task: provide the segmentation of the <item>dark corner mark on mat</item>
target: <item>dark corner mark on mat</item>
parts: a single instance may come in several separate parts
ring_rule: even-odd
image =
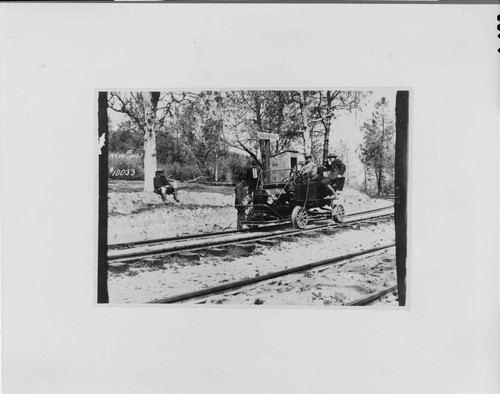
[[[499,32],[499,34],[497,36],[500,40],[500,23],[498,24],[497,25],[497,29]],[[500,22],[500,14],[498,15],[497,16],[497,21]],[[498,52],[500,52],[500,48],[498,48]]]

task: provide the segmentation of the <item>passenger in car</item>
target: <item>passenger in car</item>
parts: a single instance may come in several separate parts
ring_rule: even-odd
[[[312,158],[312,155],[308,154],[305,157],[305,163],[302,167],[300,171],[300,172],[304,177],[306,181],[308,181],[312,179],[317,173],[318,167]]]
[[[334,186],[337,181],[338,177],[342,176],[346,172],[346,167],[344,163],[340,160],[336,154],[333,153],[328,156],[327,162],[325,164],[325,169],[329,172],[328,176],[324,177],[321,181],[327,188],[331,197],[335,197],[337,193],[336,192]]]

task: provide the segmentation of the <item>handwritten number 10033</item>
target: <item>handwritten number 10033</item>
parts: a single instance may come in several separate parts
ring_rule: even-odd
[[[111,175],[114,176],[134,176],[136,172],[135,169],[115,169],[111,171]]]

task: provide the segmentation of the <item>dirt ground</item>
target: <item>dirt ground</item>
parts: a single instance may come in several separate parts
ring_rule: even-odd
[[[331,235],[322,235],[318,238],[299,238],[296,242],[288,243],[283,242],[276,246],[261,246],[251,254],[238,249],[230,250],[224,257],[205,256],[199,261],[189,261],[174,257],[164,257],[153,264],[147,263],[133,263],[127,272],[119,274],[110,273],[108,284],[111,303],[140,303],[197,290],[264,274],[316,261],[394,242],[394,227],[392,221],[374,226],[363,227],[359,230],[344,230]],[[341,264],[326,266],[264,282],[248,287],[204,299],[206,304],[239,305],[267,305],[340,306],[378,290],[382,287],[390,287],[396,283],[395,260],[394,247],[369,255],[356,258]],[[389,294],[373,307],[392,307],[397,306],[396,296]],[[201,300],[194,300],[189,303],[199,303]]]
[[[167,204],[162,203],[161,199],[157,194],[141,192],[141,182],[122,182],[114,181],[109,183],[108,206],[108,243],[112,244],[191,234],[208,233],[216,231],[236,229],[236,211],[234,207],[234,189],[230,187],[190,184],[180,184],[178,195],[181,203],[176,203],[170,195]],[[346,188],[342,194],[342,198],[347,214],[391,205],[392,202],[381,199],[373,199],[358,191]]]

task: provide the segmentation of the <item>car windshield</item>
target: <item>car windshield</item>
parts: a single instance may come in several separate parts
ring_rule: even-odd
[[[270,189],[266,189],[266,192],[269,194],[279,195],[280,194],[284,191],[283,190],[282,188],[272,188]]]

